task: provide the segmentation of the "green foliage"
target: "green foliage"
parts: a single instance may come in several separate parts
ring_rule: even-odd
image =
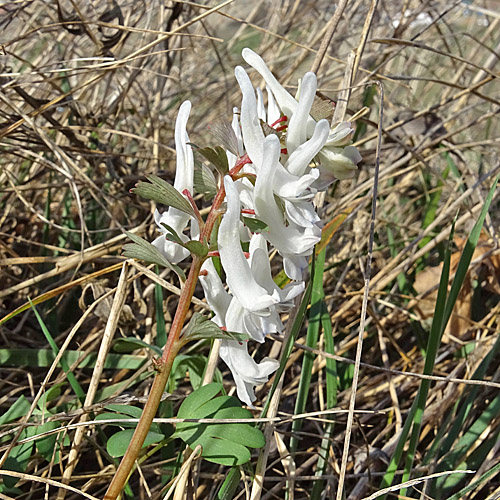
[[[250,460],[250,453],[249,448],[262,448],[265,443],[263,433],[249,423],[233,423],[211,424],[191,422],[177,423],[175,436],[179,437],[193,449],[198,445],[202,445],[202,455],[206,460],[223,465],[240,465]],[[253,417],[249,411],[241,407],[240,402],[235,398],[227,396],[214,397],[222,391],[222,384],[213,383],[202,387],[190,394],[181,405],[178,414],[178,418],[185,419],[249,419]]]
[[[265,231],[269,229],[267,224],[262,221],[258,219],[249,217],[245,217],[243,216],[242,218],[245,225],[252,233],[259,233]]]
[[[204,195],[204,197],[208,199],[212,199],[217,192],[217,182],[214,175],[209,167],[206,166],[206,165],[195,162],[194,171],[193,184],[195,192]]]
[[[105,408],[113,411],[99,414],[96,418],[97,421],[112,420],[117,420],[117,423],[108,423],[107,426],[118,426],[124,429],[114,433],[110,436],[106,443],[106,448],[111,457],[117,457],[123,456],[130,442],[136,426],[138,422],[128,422],[125,420],[139,419],[142,413],[142,409],[129,405],[109,404]],[[142,448],[146,448],[152,444],[157,443],[165,439],[165,435],[161,431],[160,427],[156,424],[152,424]]]
[[[60,361],[61,366],[66,374],[67,379],[77,397],[82,401],[85,397],[85,393],[78,382],[74,374],[70,369],[69,365],[63,354]],[[47,340],[55,355],[59,354],[59,349],[50,332],[33,304],[31,304],[33,310],[40,326]]]
[[[249,340],[251,338],[248,334],[233,332],[228,332],[223,330],[212,321],[202,315],[202,314],[195,312],[192,317],[188,325],[183,333],[182,337],[186,342],[195,340],[210,339],[235,340],[240,342]]]
[[[177,386],[177,382],[184,379],[187,371],[189,376],[189,380],[193,389],[198,389],[201,385],[205,369],[207,364],[207,360],[206,356],[200,355],[191,355],[179,354],[175,359],[169,379],[169,392],[173,392]]]
[[[140,237],[132,233],[126,232],[127,236],[135,243],[128,243],[123,246],[123,254],[125,257],[134,258],[159,265],[170,269],[176,273],[182,281],[186,280],[184,272],[177,266],[169,262],[159,251],[154,245]]]
[[[153,175],[148,175],[147,178],[149,182],[140,181],[131,191],[135,194],[177,209],[193,217],[197,217],[191,205],[185,197],[180,193],[169,183],[157,176]]]
[[[465,279],[474,250],[478,243],[480,234],[500,176],[497,176],[490,190],[482,209],[481,213],[468,238],[448,294],[448,284],[450,269],[450,246],[454,230],[451,231],[449,243],[445,256],[431,329],[425,355],[424,375],[432,375],[436,358],[441,339],[454,307],[460,290]],[[402,456],[405,443],[411,430],[410,441],[406,456],[404,473],[402,479],[402,483],[409,479],[419,438],[422,421],[431,381],[423,378],[416,398],[407,417],[403,430],[386,473],[383,479],[381,488],[391,485],[399,462]],[[402,489],[400,495],[406,495],[406,489]]]
[[[137,349],[148,349],[153,351],[156,355],[161,356],[162,352],[161,348],[157,346],[149,344],[143,340],[132,337],[123,337],[114,340],[112,346],[113,350],[119,353],[129,353]]]
[[[0,349],[0,366],[14,367],[27,366],[43,368],[44,367],[50,367],[56,356],[52,350],[46,349]],[[104,362],[104,368],[118,370],[123,369],[136,370],[140,368],[146,361],[144,357],[129,355],[121,355],[109,353]],[[64,358],[70,366],[79,360],[79,368],[94,368],[97,357],[97,353],[91,353],[86,355],[83,351],[65,350]]]
[[[130,443],[135,429],[125,429],[114,434],[107,440],[106,448],[111,457],[120,457],[124,455]],[[145,448],[151,445],[162,441],[164,438],[163,434],[150,431],[146,436],[142,448]]]
[[[217,146],[213,148],[208,147],[202,148],[196,150],[215,167],[221,176],[225,175],[229,172],[229,168],[227,156],[225,150],[221,146]]]

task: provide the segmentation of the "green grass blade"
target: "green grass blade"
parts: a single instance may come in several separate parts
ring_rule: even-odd
[[[313,268],[311,299],[311,307],[309,313],[309,323],[306,338],[306,346],[313,348],[317,347],[321,323],[322,300],[324,296],[323,285],[323,276],[325,260],[325,248],[316,257]],[[304,413],[306,407],[311,381],[313,364],[316,355],[308,351],[304,351],[303,356],[303,360],[294,413],[296,415]],[[290,441],[290,452],[293,454],[297,449],[299,442],[297,434],[301,430],[303,422],[300,418],[292,422],[292,435]]]
[[[50,349],[0,349],[0,366],[11,367],[29,366],[42,368],[43,367],[50,367],[57,355]],[[104,365],[104,369],[112,369],[119,370],[123,369],[136,370],[142,367],[149,358],[135,355],[108,353]],[[97,356],[96,352],[85,355],[83,351],[69,350],[64,353],[64,360],[69,366],[79,361],[78,368],[94,368]]]
[[[325,417],[333,422],[325,424],[325,428],[318,455],[318,459],[316,467],[316,477],[323,477],[327,472],[329,451],[334,429],[334,418],[332,414]],[[326,405],[328,409],[334,408],[337,403],[337,392],[338,388],[336,360],[330,358],[326,358],[325,376],[326,386]],[[325,342],[325,351],[330,354],[335,354],[335,350],[332,326],[331,322],[325,301],[322,301],[321,320]],[[311,500],[319,500],[323,498],[324,482],[318,480],[313,482],[313,487],[311,493]]]
[[[447,425],[443,425],[435,439],[433,444],[424,459],[423,464],[429,464],[437,452],[441,458],[452,448],[454,442],[459,438],[463,431],[463,426],[472,408],[475,403],[477,394],[480,388],[479,386],[468,387],[468,393],[466,398],[460,406],[457,413],[450,412],[449,418],[453,417],[451,428]],[[471,378],[473,380],[482,380],[490,364],[500,347],[500,335],[491,349],[474,372]],[[442,434],[445,436],[442,443],[440,443]]]
[[[312,283],[310,282],[305,290],[293,324],[291,330],[290,335],[285,346],[284,345],[279,367],[275,374],[272,386],[261,414],[261,417],[265,417],[267,414],[271,400],[285,369],[287,361],[293,349],[294,342],[295,342],[300,331],[310,300],[312,288]]]
[[[441,338],[451,314],[467,272],[474,250],[477,245],[480,233],[498,181],[499,176],[497,176],[490,190],[480,215],[469,237],[459,262],[458,268],[452,283],[449,295],[446,299],[450,264],[449,245],[446,251],[433,321],[427,347],[424,368],[424,374],[428,375],[432,374],[435,361]],[[409,480],[414,457],[420,434],[420,428],[430,384],[430,380],[422,380],[416,400],[415,412],[412,418],[412,433],[406,459],[402,482]],[[382,488],[390,485],[394,476],[394,462],[398,458],[394,455],[387,472],[383,479]],[[406,496],[406,490],[401,490],[400,495]],[[450,239],[453,233],[453,229],[450,234]],[[407,439],[402,434],[401,438]],[[395,463],[396,467],[399,457]],[[397,450],[399,450],[399,441]]]
[[[447,454],[442,462],[438,464],[437,471],[450,470],[454,469],[463,460],[465,455],[473,448],[475,443],[486,429],[497,419],[500,412],[500,396],[497,396],[481,413],[480,415],[469,428],[467,432],[461,437],[451,451]],[[437,486],[438,492],[446,494],[448,488],[447,484],[450,485],[450,481],[441,479],[437,481]],[[479,464],[473,464],[474,458],[472,455],[467,458],[467,466],[474,466]],[[486,443],[486,453],[494,443]],[[439,491],[443,489],[444,487],[445,491]]]
[[[240,467],[236,466],[231,468],[224,481],[217,493],[216,500],[229,500],[233,499],[241,477]]]
[[[72,388],[76,396],[82,401],[85,399],[85,393],[81,387],[73,373],[71,371],[67,361],[63,355],[60,361],[60,364],[63,370],[66,374],[68,381]],[[32,308],[39,324],[53,352],[57,356],[59,349],[52,336],[45,324],[42,318],[39,314],[34,305],[32,303]]]
[[[448,498],[448,500],[461,500],[465,498],[467,493],[475,489],[498,473],[500,472],[500,463],[499,463],[486,472],[477,480],[464,488],[455,494]],[[493,497],[494,499],[499,497]]]
[[[450,289],[450,291],[445,310],[444,319],[443,331],[451,315],[460,290],[464,281],[476,247],[478,243],[481,231],[498,182],[500,175],[496,177],[486,199],[480,215],[473,228],[470,234],[460,259],[454,279]]]
[[[163,308],[163,289],[160,284],[155,284],[155,302],[156,324],[157,325],[156,332],[156,345],[162,349],[165,345],[167,340],[167,336]],[[159,268],[160,267],[156,266],[156,273],[159,274]]]

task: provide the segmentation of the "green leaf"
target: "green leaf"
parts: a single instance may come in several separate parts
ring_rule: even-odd
[[[161,356],[162,350],[158,347],[154,345],[149,344],[143,340],[132,337],[127,337],[125,338],[119,338],[114,341],[112,345],[114,351],[120,353],[129,353],[137,349],[141,349],[143,348],[152,350],[155,354]]]
[[[142,410],[139,408],[134,406],[123,404],[108,404],[105,408],[116,412],[124,414],[128,418],[140,418],[142,414]]]
[[[202,455],[206,460],[223,465],[240,465],[250,460],[250,452],[248,448],[260,448],[264,446],[265,440],[261,431],[252,425],[245,423],[202,424],[195,422],[182,422],[177,424],[175,435],[183,440],[193,449],[198,445],[202,445]],[[222,389],[222,384],[214,383],[201,387],[186,398],[179,409],[178,418],[191,419],[245,419],[252,418],[252,413],[241,407],[239,402],[236,398],[227,396],[220,396],[213,399]]]
[[[259,233],[263,231],[268,231],[269,229],[268,225],[264,222],[260,220],[255,218],[246,217],[242,217],[244,225],[253,233]]]
[[[39,453],[49,462],[55,459],[56,464],[58,461],[58,451],[54,452],[58,438],[58,434],[52,434],[37,440],[36,443],[36,447]],[[51,421],[36,427],[36,431],[37,435],[53,430],[61,426],[60,422],[55,421]]]
[[[203,195],[207,198],[212,198],[216,196],[217,190],[217,182],[214,175],[209,167],[205,165],[195,163],[194,172],[193,182],[195,191]]]
[[[61,393],[61,388],[63,384],[56,384],[43,393],[37,403],[37,407],[43,412],[45,412],[48,403],[53,400],[59,397]]]
[[[139,418],[139,417],[132,416],[119,413],[104,412],[96,416],[95,421],[116,420],[127,420]],[[125,422],[121,422],[107,423],[106,425],[135,429],[137,425],[137,422],[129,422],[123,421]]]
[[[181,355],[176,356],[174,361],[169,381],[172,381],[171,391],[169,388],[169,393],[176,389],[176,382],[179,380],[184,380],[186,376],[186,371],[188,372],[191,385],[194,391],[200,387],[204,372],[208,361],[207,357],[200,355]]]
[[[213,164],[219,173],[223,176],[229,172],[229,168],[227,156],[225,150],[220,146],[216,146],[215,148],[205,147],[197,150],[203,157]]]
[[[172,227],[167,224],[163,222],[161,224],[168,232],[165,236],[168,240],[177,243],[182,246],[184,243],[178,234]]]
[[[21,417],[27,414],[31,406],[30,404],[24,395],[21,395],[9,408],[3,415],[0,415],[0,425],[16,420]]]
[[[149,182],[140,181],[131,191],[136,194],[145,198],[150,199],[163,204],[177,209],[193,217],[196,217],[194,210],[188,200],[171,185],[161,178],[154,175],[148,175],[147,178]]]
[[[113,457],[120,457],[124,455],[131,440],[135,429],[126,429],[116,433],[109,438],[107,442],[106,448],[109,454]],[[142,448],[146,448],[152,444],[160,442],[165,438],[163,434],[149,431],[147,435]]]
[[[159,251],[155,246],[142,238],[130,232],[126,232],[127,236],[135,243],[128,243],[123,246],[123,255],[126,257],[139,259],[147,262],[156,264],[170,269],[176,273],[182,281],[186,280],[184,272],[177,266],[169,262]]]
[[[191,240],[183,244],[183,245],[190,253],[199,257],[202,258],[206,257],[209,251],[209,250],[208,246],[204,244],[199,241],[193,240]]]
[[[187,341],[206,339],[218,339],[239,341],[240,342],[249,340],[251,338],[248,334],[224,331],[217,325],[215,323],[199,313],[195,312],[190,321],[183,334],[183,338]]]
[[[241,472],[239,467],[232,467],[226,477],[217,494],[216,499],[219,500],[232,500],[234,497],[238,486],[241,479]]]
[[[56,356],[50,349],[0,349],[0,366],[18,367],[22,366],[41,367],[50,367]],[[121,355],[109,353],[104,362],[104,369],[122,369],[137,370],[143,366],[147,359],[146,358],[132,355]],[[82,351],[69,350],[65,352],[65,358],[70,365],[80,360],[79,368],[94,368],[97,356],[95,352],[87,355]],[[3,415],[0,419],[0,425],[2,422]],[[26,413],[25,411],[21,416]]]
[[[170,226],[164,223],[160,223],[167,229],[168,232],[165,236],[168,240],[174,242],[187,249],[190,253],[202,258],[203,258],[207,255],[209,251],[208,246],[196,240],[192,240],[185,242],[181,239],[176,231]]]

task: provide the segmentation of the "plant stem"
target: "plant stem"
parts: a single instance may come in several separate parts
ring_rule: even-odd
[[[122,459],[115,475],[106,492],[103,500],[116,500],[121,493],[130,475],[152,423],[159,406],[175,358],[183,344],[179,337],[186,318],[204,259],[194,256],[189,273],[179,298],[179,302],[161,358],[157,362],[157,371],[146,403],[142,414],[126,452]],[[205,224],[200,225],[200,241],[204,243],[208,242],[216,220],[220,215],[220,209],[225,197],[225,191],[223,181],[215,198]],[[229,174],[236,176],[243,166],[251,161],[245,154],[237,162]]]
[[[136,461],[156,413],[169,377],[174,360],[182,344],[179,337],[187,315],[203,261],[195,256],[193,259],[188,277],[181,294],[176,312],[163,353],[157,364],[157,372],[152,385],[150,393],[142,414],[126,452],[105,495],[103,500],[116,500],[124,487]]]

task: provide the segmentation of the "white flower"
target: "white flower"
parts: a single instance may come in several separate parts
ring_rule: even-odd
[[[262,315],[269,315],[271,306],[279,302],[278,294],[269,295],[265,289],[256,282],[240,244],[240,202],[237,188],[229,176],[225,176],[224,183],[226,193],[227,209],[222,219],[219,229],[218,244],[221,262],[226,274],[227,283],[232,294],[237,297],[243,308]]]
[[[252,408],[256,398],[254,390],[254,387],[268,382],[269,377],[279,366],[279,361],[265,357],[260,363],[256,363],[254,359],[248,354],[247,342],[240,343],[236,341],[221,341],[220,356],[229,367],[236,383],[238,398]]]
[[[306,257],[311,254],[314,246],[321,238],[321,229],[313,223],[306,227],[302,227],[291,221],[286,225],[282,214],[275,201],[273,189],[276,172],[279,168],[280,146],[279,140],[274,134],[265,138],[263,150],[263,159],[255,185],[254,196],[255,209],[257,217],[266,223],[269,229],[261,234],[277,249],[284,259],[285,272],[290,278],[298,281],[302,280],[302,271],[307,265]],[[313,210],[309,213],[305,212],[304,216],[313,219]]]
[[[186,128],[191,108],[191,101],[184,101],[180,107],[176,121],[175,130],[176,160],[176,171],[174,183],[174,187],[181,193],[187,189],[191,194],[193,191],[193,186],[194,164],[192,148],[188,143],[189,139]],[[182,233],[191,219],[189,215],[170,206],[169,209],[161,214],[156,209],[154,215],[156,223],[163,234],[154,240],[152,244],[172,263],[177,263],[184,259],[189,255],[189,251],[177,244],[166,239],[164,235],[168,233],[167,229],[161,224],[164,223],[173,228],[184,242],[188,241],[188,237]],[[196,234],[198,228],[196,223],[192,234]]]
[[[247,74],[243,68],[239,66],[235,68],[235,75],[241,90],[242,94],[241,110],[240,121],[244,146],[247,153],[250,159],[254,165],[260,165],[262,161],[262,154],[264,135],[259,119],[257,101],[252,84]]]
[[[343,148],[335,147],[324,148],[320,153],[321,163],[319,168],[321,172],[320,181],[324,181],[328,179],[331,183],[335,178],[342,180],[353,177],[358,165],[362,158],[356,147],[352,146],[347,146]]]
[[[267,242],[262,234],[254,234],[250,240],[249,251],[252,271],[257,282],[262,286],[270,293],[277,293],[280,300],[276,307],[279,311],[285,311],[293,305],[293,299],[304,291],[305,285],[303,281],[295,281],[286,285],[283,289],[279,288],[272,277],[271,269],[268,252]],[[282,330],[276,330],[278,333]]]
[[[208,258],[203,264],[202,271],[206,271],[206,275],[200,274],[199,278],[207,301],[215,315],[212,319],[217,325],[221,327],[225,326],[226,320],[226,313],[232,299],[232,298],[226,290],[214,266],[211,258]]]
[[[226,291],[211,259],[207,259],[202,268],[207,272],[206,276],[201,274],[200,279],[207,301],[215,314],[213,321],[220,326],[225,326],[228,331],[249,334],[257,340],[263,343],[265,333],[282,331],[276,327],[272,327],[268,318],[263,318],[244,309],[236,297],[231,297]],[[229,340],[221,340],[220,355],[229,368],[236,383],[238,398],[250,406],[255,400],[254,387],[268,381],[269,375],[275,371],[280,364],[275,360],[265,358],[261,363],[257,363],[248,353],[248,343]],[[284,296],[288,299],[293,293],[290,288]],[[274,317],[282,328],[279,318],[275,313]],[[267,320],[268,324],[259,323],[261,319]],[[293,286],[294,291],[300,286]]]
[[[288,153],[292,154],[299,145],[304,143],[305,138],[313,137],[317,125],[315,120],[309,115],[316,88],[316,76],[312,73],[306,73],[301,84],[299,102],[281,86],[260,56],[246,47],[242,52],[243,59],[255,69],[265,80],[283,113],[289,117],[289,125],[287,133],[287,143]],[[315,184],[323,189],[327,186],[327,178],[330,182],[336,179],[345,179],[353,176],[361,157],[355,147],[347,146],[352,149],[342,149],[337,146],[349,144],[353,131],[348,121],[332,125],[329,136],[318,152],[322,168],[322,182]],[[289,168],[288,164],[284,165]]]

